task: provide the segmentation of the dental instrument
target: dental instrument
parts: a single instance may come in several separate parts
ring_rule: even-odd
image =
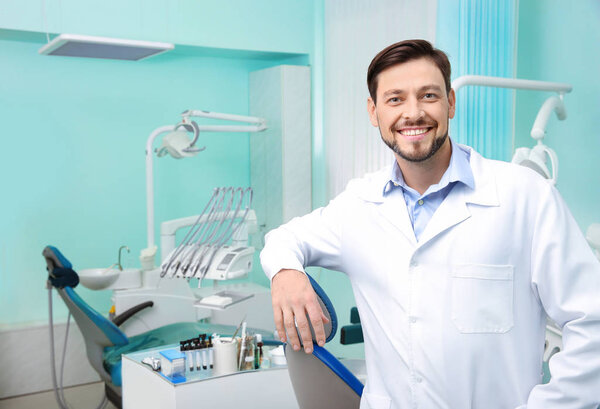
[[[190,262],[197,250],[194,241],[198,235],[197,242],[202,243],[211,235],[211,230],[214,226],[213,225],[214,220],[218,211],[222,207],[227,191],[232,188],[217,188],[215,192],[217,196],[206,218],[206,220],[202,218],[202,214],[197,220],[197,225],[193,225],[189,232],[196,231],[188,240],[181,243],[179,247],[182,250],[178,252],[176,248],[174,253],[178,253],[179,258],[171,260],[175,262],[175,264],[169,266],[169,277],[175,276],[181,271],[185,272],[188,270]],[[203,223],[199,223],[202,221],[206,221]],[[179,277],[183,276],[179,273]]]
[[[230,222],[228,226],[222,230],[221,235],[216,240],[216,241],[207,246],[207,252],[197,263],[197,267],[193,270],[194,276],[204,279],[217,253],[231,238],[244,222],[250,208],[252,200],[252,189],[248,188],[242,191],[239,187],[241,195],[233,217],[230,218]],[[238,216],[244,196],[249,193],[250,197],[243,214],[239,219],[238,223],[234,226],[234,222]],[[218,265],[216,269],[220,269]],[[232,254],[230,258],[234,257]]]
[[[235,247],[226,245],[231,240],[237,243],[236,236],[245,223],[250,211],[253,195],[252,188],[228,188],[215,188],[213,195],[180,244],[170,252],[161,265],[161,277],[198,278],[201,282],[211,271],[215,272],[209,275],[211,279],[225,279],[230,278],[227,272],[231,266],[238,265],[244,260],[246,264],[242,266],[242,274],[251,268],[251,262],[250,258],[254,251],[252,247],[240,246]],[[235,271],[236,276],[241,272]]]
[[[231,338],[231,342],[233,342],[234,341],[237,334],[242,327],[246,321],[246,318],[247,314],[246,314],[239,324]]]
[[[229,214],[234,201],[235,193],[239,189],[227,188],[225,190],[225,197],[228,193],[231,195],[224,210],[223,211],[220,207],[218,212],[213,213],[214,219],[209,222],[209,234],[206,238],[195,243],[195,249],[190,256],[185,267],[190,271],[183,271],[180,276],[188,278],[195,277],[206,254],[209,253],[211,245],[220,239],[221,235],[219,235],[226,220],[224,217],[218,217],[218,214]],[[225,200],[221,200],[221,204],[225,202]]]
[[[263,118],[228,114],[197,110],[186,110],[181,115],[183,120],[175,126],[162,126],[154,130],[147,139],[146,146],[146,194],[147,216],[147,248],[142,250],[140,257],[143,269],[148,270],[154,268],[155,258],[157,248],[154,241],[154,202],[153,169],[153,144],[156,138],[162,134],[168,132],[177,131],[178,128],[182,127],[188,131],[193,131],[194,135],[188,147],[182,149],[188,153],[195,154],[205,148],[194,148],[198,138],[199,132],[259,132],[267,129],[266,123]],[[190,118],[207,118],[218,119],[236,122],[245,122],[253,125],[199,125]]]
[[[160,360],[160,359],[153,357],[147,357],[143,359],[142,362],[143,363],[151,367],[153,371],[158,371],[161,369]]]
[[[198,231],[202,226],[199,222],[200,222],[205,214],[207,209],[212,205],[214,206],[214,202],[220,194],[220,188],[216,188],[213,190],[213,194],[207,203],[205,207],[197,218],[194,226],[197,226],[197,228],[192,227],[187,233],[182,241],[186,246],[180,246],[172,250],[165,259],[161,265],[161,278],[170,270],[171,265],[181,252],[185,251],[186,247],[192,239],[196,236]],[[167,250],[163,246],[163,251]],[[211,210],[212,213],[212,207]]]
[[[245,320],[242,324],[241,340],[240,349],[239,355],[238,370],[241,370],[242,368],[243,359],[246,346],[246,322]]]

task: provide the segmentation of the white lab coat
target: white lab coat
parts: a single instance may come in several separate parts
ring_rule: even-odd
[[[305,266],[319,266],[347,273],[352,285],[363,327],[368,378],[360,408],[398,408],[497,409],[522,408],[537,409],[596,408],[600,402],[600,267],[562,199],[554,188],[529,169],[503,162],[487,160],[472,150],[470,159],[475,181],[475,190],[458,183],[437,210],[417,243],[400,188],[383,197],[383,188],[389,177],[390,168],[350,182],[346,190],[327,206],[269,232],[261,259],[265,271],[271,279],[282,267],[303,270]],[[562,328],[564,349],[550,360],[553,377],[549,384],[541,386],[546,314]]]

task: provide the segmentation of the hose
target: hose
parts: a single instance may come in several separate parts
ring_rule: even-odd
[[[50,347],[51,368],[51,372],[55,397],[60,409],[72,409],[67,403],[64,395],[63,378],[66,354],[66,349],[70,324],[71,313],[69,312],[67,320],[61,365],[60,376],[60,385],[57,385],[55,358],[54,336],[53,323],[52,294],[52,286],[48,284],[48,295],[49,317]],[[105,394],[96,409],[103,409],[106,405],[108,401]]]

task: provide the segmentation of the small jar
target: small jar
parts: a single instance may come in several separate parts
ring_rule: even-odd
[[[243,370],[253,370],[254,368],[254,357],[252,356],[246,356],[244,361]]]

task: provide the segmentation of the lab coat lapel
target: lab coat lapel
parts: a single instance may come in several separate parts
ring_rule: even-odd
[[[383,192],[384,187],[389,180],[389,176],[391,171],[391,167],[387,167],[380,171],[369,176],[368,183],[360,185],[353,185],[351,189],[356,189],[356,192],[361,199],[374,204],[376,211],[394,226],[400,230],[401,232],[414,247],[417,244],[416,239],[402,192],[400,188],[395,189],[387,194],[384,199]]]
[[[471,149],[470,159],[470,163],[474,179],[474,190],[462,183],[458,183],[451,191],[446,198],[435,212],[426,227],[419,242],[419,246],[422,246],[446,230],[468,219],[471,215],[467,204],[469,203],[481,206],[499,206],[496,181],[492,170],[488,160],[484,158],[476,152]]]
[[[444,231],[462,222],[471,216],[465,200],[465,196],[463,190],[466,186],[460,184],[455,186],[438,208],[433,215],[422,234],[419,241],[419,246],[422,246],[426,243],[431,240]]]
[[[391,197],[384,201],[378,207],[379,212],[390,222],[401,231],[401,232],[414,247],[417,243],[413,227],[410,220],[405,200],[400,189],[398,189],[391,194],[396,197]]]

